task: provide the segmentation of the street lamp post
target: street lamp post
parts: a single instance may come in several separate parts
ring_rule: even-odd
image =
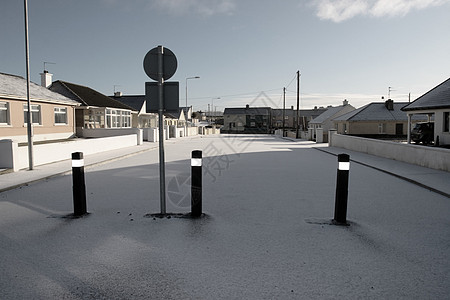
[[[214,111],[215,111],[214,108],[214,99],[219,100],[220,100],[220,97],[216,97],[218,98],[212,98],[211,109],[210,118],[210,122],[212,126],[213,114],[215,118],[216,117]]]
[[[186,117],[185,124],[185,135],[188,136],[187,130],[188,112],[188,80],[191,79],[198,79],[201,77],[197,76],[193,76],[195,77],[188,77],[186,78],[186,82],[185,86],[186,90],[185,94],[186,100],[186,114],[185,119]]]

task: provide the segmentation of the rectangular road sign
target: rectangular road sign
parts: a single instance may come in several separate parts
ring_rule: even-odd
[[[164,105],[163,109],[165,113],[178,113],[179,109],[179,82],[164,82],[163,86],[164,90]],[[158,113],[159,105],[158,82],[146,82],[145,85],[146,110],[147,113]]]

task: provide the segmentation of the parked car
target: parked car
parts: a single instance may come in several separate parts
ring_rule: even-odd
[[[411,132],[411,138],[415,143],[419,143],[421,142],[426,145],[427,144],[431,143],[434,139],[434,124],[433,122],[430,122],[426,123],[417,123],[414,127]]]

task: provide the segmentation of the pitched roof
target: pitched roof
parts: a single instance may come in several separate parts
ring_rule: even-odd
[[[326,111],[326,108],[317,108],[315,109],[300,109],[299,111],[300,117],[307,117],[308,119],[312,119],[319,116],[321,114]],[[283,111],[283,109],[272,109],[272,116],[277,117],[282,117]],[[286,109],[285,112],[285,116],[296,116],[297,111],[292,109]]]
[[[0,73],[0,98],[6,98],[20,100],[27,100],[27,84],[26,79],[20,76],[13,75],[2,73]],[[32,82],[30,82],[30,100],[42,102],[57,103],[76,106],[80,104],[78,102],[71,99]]]
[[[317,117],[310,121],[311,124],[321,124],[325,121],[332,117],[337,113],[342,110],[345,106],[341,105],[342,106],[330,107],[324,112]]]
[[[271,107],[252,107],[248,108],[225,108],[224,113],[224,115],[248,115],[246,114],[253,115],[269,115],[271,111]]]
[[[135,110],[129,106],[111,98],[96,91],[88,87],[83,86],[63,81],[54,81],[50,87],[51,90],[57,92],[78,102],[85,106],[105,107],[131,110]]]
[[[169,118],[180,120],[181,116],[183,116],[185,120],[185,115],[183,109],[181,108],[179,108],[178,112],[164,112],[164,116],[168,117]]]
[[[145,97],[145,95],[132,95],[128,96],[123,96],[117,97],[115,96],[111,96],[111,98],[124,104],[132,108],[137,111],[140,111],[142,108],[146,100]],[[144,107],[144,111],[146,110]]]
[[[187,116],[189,111],[192,107],[193,106],[190,106],[186,107],[180,107],[180,109],[182,109],[185,115],[186,116]]]
[[[400,109],[405,106],[406,102],[393,103],[393,110],[388,110],[384,102],[373,102],[355,110],[333,119],[335,121],[407,121],[407,114]],[[417,118],[422,119],[419,115]]]
[[[426,109],[449,108],[450,106],[450,78],[445,81],[421,96],[411,103],[402,108],[403,111],[422,110]]]

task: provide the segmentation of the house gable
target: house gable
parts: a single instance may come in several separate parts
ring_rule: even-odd
[[[445,81],[421,96],[411,103],[402,108],[403,111],[424,110],[435,109],[439,109],[450,108],[450,78]]]

